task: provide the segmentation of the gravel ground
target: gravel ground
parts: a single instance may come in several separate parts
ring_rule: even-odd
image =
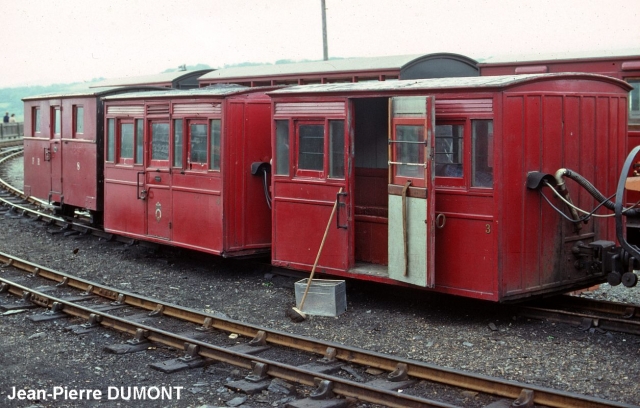
[[[328,340],[462,370],[633,404],[640,404],[640,337],[617,333],[581,330],[573,327],[527,319],[516,319],[510,306],[457,298],[366,283],[349,281],[347,288],[347,311],[337,318],[312,316],[302,323],[292,323],[283,313],[295,303],[294,278],[268,275],[264,266],[165,248],[160,250],[103,241],[96,238],[54,234],[42,223],[0,215],[0,251],[82,277],[185,306],[221,313],[233,318],[276,329]],[[229,392],[223,386],[227,378],[241,378],[247,373],[237,370],[230,375],[216,366],[167,375],[148,369],[148,363],[176,357],[175,353],[162,348],[125,356],[106,355],[102,350],[105,345],[123,342],[125,338],[116,333],[102,329],[87,335],[78,336],[63,330],[68,320],[35,324],[25,319],[30,312],[0,317],[0,406],[155,406],[179,407],[226,406],[240,401],[241,395]],[[155,386],[184,387],[180,401],[129,402],[122,400],[94,403],[67,401],[10,401],[7,397],[16,389],[88,388],[105,390],[109,386]],[[600,289],[584,294],[593,297],[640,304],[640,290],[602,285]],[[281,406],[287,396],[272,391],[243,402],[242,407]],[[474,396],[462,395],[453,403],[474,407]],[[16,185],[21,185],[21,160],[14,160]]]

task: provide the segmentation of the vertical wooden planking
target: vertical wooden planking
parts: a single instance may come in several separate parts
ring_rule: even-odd
[[[596,176],[596,170],[598,163],[596,160],[596,146],[597,142],[596,121],[596,101],[594,96],[583,96],[581,100],[579,116],[581,131],[579,164],[580,168],[578,171],[583,177],[595,184]],[[589,211],[595,207],[595,201],[591,195],[583,188],[578,189],[579,194],[576,204],[581,208]],[[581,233],[594,232],[594,221],[593,217],[587,224],[582,223],[582,229]]]
[[[540,217],[540,203],[538,194],[526,191],[522,202],[525,225],[521,231],[523,243],[522,289],[536,288],[541,284],[540,251],[541,243],[540,239],[541,225],[544,221]],[[523,142],[524,150],[523,162],[524,166],[520,177],[525,177],[527,172],[540,169],[542,152],[542,140],[541,95],[527,95],[525,101],[524,124],[524,138]]]
[[[542,140],[543,145],[542,158],[542,171],[549,174],[553,174],[563,166],[563,156],[564,152],[563,139],[563,97],[556,95],[545,95],[543,105],[543,114],[544,118]],[[553,275],[550,271],[558,270],[560,266],[556,264],[562,247],[562,227],[566,222],[539,194],[537,198],[540,208],[541,231],[540,235],[542,246],[541,255],[541,267],[544,272],[543,283],[553,283]],[[548,188],[543,188],[542,192],[548,196],[553,202],[558,203]]]
[[[518,291],[522,288],[522,277],[521,273],[523,269],[521,253],[522,253],[525,218],[521,204],[523,200],[522,175],[525,170],[523,165],[522,156],[524,149],[523,145],[524,99],[521,95],[505,95],[504,109],[502,119],[504,124],[503,131],[503,142],[501,148],[497,148],[496,151],[511,152],[503,155],[503,166],[501,170],[504,178],[503,189],[503,211],[501,215],[504,220],[503,232],[505,236],[504,241],[505,245],[503,253],[504,267],[502,281],[499,286],[503,287],[502,295]]]

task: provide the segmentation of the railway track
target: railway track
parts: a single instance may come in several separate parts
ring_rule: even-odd
[[[182,368],[194,367],[221,362],[248,371],[245,381],[229,382],[226,386],[249,394],[265,387],[275,378],[306,387],[308,398],[292,402],[288,406],[301,407],[311,402],[325,401],[319,406],[342,406],[357,401],[393,407],[452,407],[445,399],[435,400],[429,397],[432,387],[445,387],[445,393],[459,394],[461,389],[480,393],[487,406],[504,406],[597,407],[623,407],[628,405],[436,366],[333,343],[303,337],[252,325],[130,293],[49,269],[0,252],[3,267],[0,276],[0,293],[4,293],[0,307],[5,309],[43,307],[49,310],[32,318],[37,321],[71,316],[83,318],[87,323],[71,327],[79,333],[101,326],[129,334],[133,338],[126,344],[113,346],[110,351],[119,353],[146,350],[150,342],[187,351],[185,355],[170,361],[156,364],[154,368],[169,372]],[[232,333],[244,340],[232,347],[221,345]],[[277,347],[278,353],[268,353]]]
[[[577,297],[568,295],[565,295],[530,303],[519,308],[519,315],[526,317],[563,323],[579,327],[583,330],[614,331],[640,335],[640,306],[636,305]]]

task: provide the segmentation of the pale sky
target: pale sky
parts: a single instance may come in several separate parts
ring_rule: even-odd
[[[0,52],[0,87],[85,81],[99,77],[112,78],[160,73],[168,68],[203,63],[214,67],[243,62],[274,62],[281,59],[322,59],[321,0],[113,0],[97,1],[75,0],[0,0],[0,26],[5,37]],[[435,52],[453,52],[476,58],[500,55],[631,49],[640,55],[640,0],[326,0],[329,57],[346,57],[419,54]]]

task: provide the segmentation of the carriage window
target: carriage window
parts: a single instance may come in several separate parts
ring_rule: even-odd
[[[120,159],[132,159],[134,156],[134,127],[132,123],[120,123]]]
[[[299,126],[298,131],[298,168],[304,170],[309,170],[322,171],[324,163],[324,125],[320,124],[305,124]]]
[[[220,149],[221,143],[220,139],[221,133],[221,121],[218,119],[210,121],[210,144],[211,142],[210,151],[210,161],[209,168],[212,170],[220,170]]]
[[[330,149],[331,153],[329,158],[330,160],[330,168],[329,177],[336,178],[344,178],[344,158],[345,154],[344,149],[344,120],[329,120],[330,138]]]
[[[436,125],[436,142],[435,150],[436,176],[443,177],[463,177],[463,145],[464,125]]]
[[[182,168],[183,154],[183,119],[178,119],[174,121],[174,153],[173,166]]]
[[[153,123],[151,129],[152,156],[151,157],[152,160],[168,160],[169,156],[169,123]]]
[[[56,135],[61,133],[61,112],[60,108],[54,108],[54,115],[53,120],[54,124],[53,128]]]
[[[207,163],[207,124],[190,124],[190,163]]]
[[[107,128],[107,161],[113,162],[115,154],[115,119],[108,119]]]
[[[629,93],[629,124],[640,124],[640,79],[632,79],[627,82],[634,87]]]
[[[289,121],[285,120],[276,120],[276,152],[275,156],[276,168],[275,175],[289,175]]]
[[[41,129],[40,108],[33,108],[33,118],[34,124],[33,122],[34,135],[35,137],[35,133],[37,133],[41,132]]]
[[[401,164],[397,164],[396,176],[416,178],[424,178],[424,165],[425,160],[424,155],[424,126],[408,125],[397,125],[395,129],[395,146],[396,152],[395,161]]]
[[[80,134],[84,133],[84,122],[83,124],[84,114],[83,107],[81,106],[74,106],[74,123],[75,121],[74,130],[74,135],[76,134]]]
[[[143,164],[143,150],[144,128],[144,122],[141,118],[136,120],[136,132],[135,136],[136,144],[136,153],[135,164]]]
[[[472,120],[472,187],[480,187],[493,188],[493,125],[492,120]]]

